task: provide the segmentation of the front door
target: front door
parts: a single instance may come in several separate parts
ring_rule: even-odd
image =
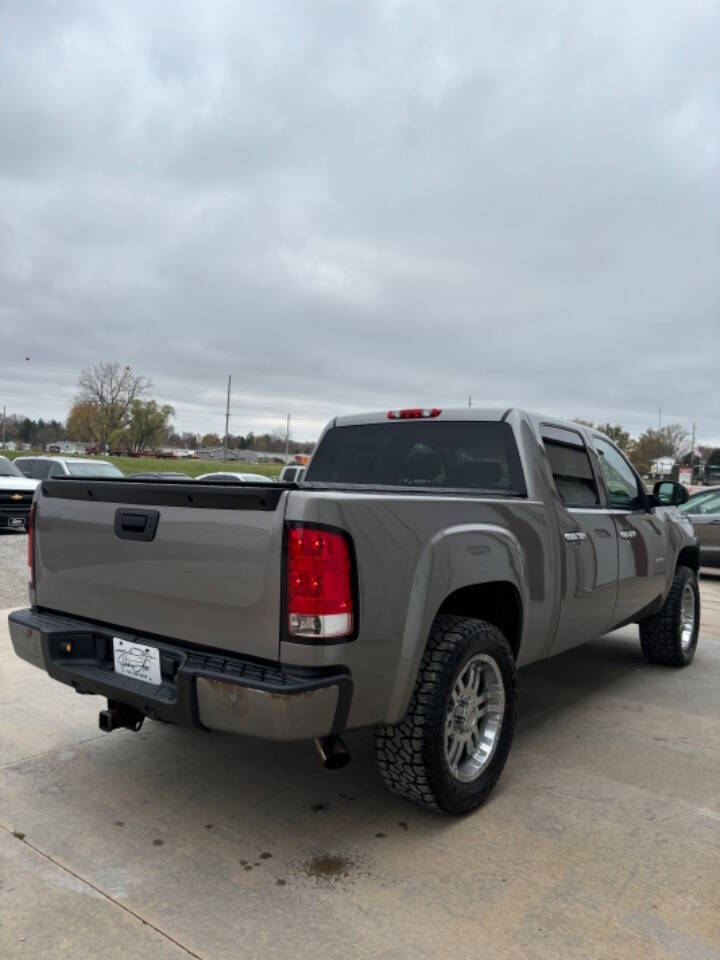
[[[547,424],[542,426],[542,436],[556,493],[555,508],[561,545],[562,564],[559,619],[551,653],[557,653],[602,635],[610,627],[616,602],[618,571],[618,543],[614,518],[602,502],[597,482],[584,441],[579,432],[563,427]]]
[[[655,509],[650,507],[640,479],[630,464],[616,447],[603,438],[593,435],[593,446],[598,456],[600,473],[607,490],[608,503],[612,511],[618,535],[618,593],[613,625],[618,625],[633,619],[655,603],[663,595],[670,561],[665,525],[657,515]]]

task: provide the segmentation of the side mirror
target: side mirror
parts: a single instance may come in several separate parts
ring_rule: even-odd
[[[689,497],[689,492],[682,484],[672,481],[659,481],[654,485],[653,492],[654,497],[658,505],[665,506],[678,506],[688,501]]]

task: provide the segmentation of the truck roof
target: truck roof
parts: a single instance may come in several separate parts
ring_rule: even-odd
[[[517,408],[499,407],[456,407],[434,408],[428,407],[427,410],[436,409],[441,411],[431,419],[454,421],[484,421],[499,422],[508,418],[511,413],[525,417],[536,427],[541,423],[549,423],[560,426],[585,434],[589,430],[586,426],[571,420],[545,414],[521,410]],[[332,426],[340,427],[345,426],[387,422],[389,410],[382,410],[336,417],[332,422]],[[601,431],[594,428],[593,432],[603,435]]]

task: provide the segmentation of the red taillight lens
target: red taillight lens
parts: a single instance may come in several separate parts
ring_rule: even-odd
[[[393,420],[415,419],[426,418],[433,418],[439,416],[442,411],[438,408],[406,408],[404,409],[388,411],[387,418]]]
[[[342,533],[309,527],[289,527],[288,532],[287,573],[287,623],[290,636],[324,639],[335,637],[346,637],[352,634],[354,626],[353,577],[352,562],[347,538]]]
[[[28,578],[30,588],[34,587],[35,583],[34,566],[34,547],[35,519],[36,507],[33,502],[30,510],[27,533],[28,537],[27,546]]]

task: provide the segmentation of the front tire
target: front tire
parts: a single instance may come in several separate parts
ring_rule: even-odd
[[[641,621],[639,625],[641,646],[646,659],[652,663],[676,666],[686,666],[690,664],[694,656],[697,646],[700,621],[700,599],[696,572],[690,568],[681,566],[677,568],[670,591],[663,607],[658,613]]]
[[[516,670],[514,659],[506,638],[497,628],[484,621],[442,614],[434,621],[406,715],[398,725],[378,728],[375,738],[377,763],[385,784],[392,792],[421,805],[451,814],[465,814],[479,806],[489,795],[500,776],[510,750],[517,713]]]

